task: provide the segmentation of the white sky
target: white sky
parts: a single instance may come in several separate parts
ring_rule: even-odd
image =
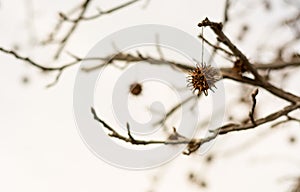
[[[156,191],[195,191],[200,189],[187,182],[187,176],[189,171],[193,170],[208,182],[208,191],[214,192],[221,191],[270,191],[274,192],[286,191],[292,182],[283,178],[299,175],[299,143],[291,147],[287,142],[287,137],[295,133],[300,124],[294,124],[269,132],[262,138],[253,142],[251,147],[239,150],[238,154],[232,155],[228,152],[250,139],[266,133],[266,128],[228,135],[219,138],[211,152],[217,154],[217,158],[213,166],[204,165],[204,157],[194,156],[189,157],[181,156],[164,166],[152,170],[138,171],[131,171],[115,168],[103,162],[92,154],[83,143],[76,128],[73,116],[72,96],[76,67],[65,71],[59,83],[54,88],[46,89],[45,85],[54,78],[43,74],[37,70],[13,58],[0,53],[0,87],[2,87],[0,103],[0,191],[13,192],[23,191],[38,192],[63,191],[82,192],[111,191],[124,191],[139,192],[151,189],[153,175],[158,174],[159,179],[153,187]],[[173,26],[185,31],[195,36],[200,32],[196,24],[206,16],[213,20],[218,21],[222,20],[224,1],[214,0],[208,2],[193,0],[184,1],[174,0],[151,0],[146,9],[142,9],[145,1],[92,22],[88,22],[81,25],[67,46],[68,50],[83,57],[95,43],[107,35],[120,29],[135,25],[148,23],[163,24]],[[57,18],[57,11],[64,11],[80,1],[71,0],[62,2],[58,0],[49,1],[43,0],[1,0],[0,13],[0,46],[9,48],[19,44],[20,52],[46,64],[49,63],[51,48],[42,49],[30,40],[39,40],[46,37],[47,33],[53,28]],[[273,21],[281,14],[279,2],[276,14],[263,14],[261,8],[252,14],[257,18],[258,26],[263,26],[251,30],[252,36],[247,38],[245,43],[241,45],[250,57],[254,58],[256,51],[252,45],[268,38],[274,24],[266,25],[267,21]],[[95,2],[94,6],[98,5],[105,9],[125,1],[117,0]],[[279,107],[272,101],[263,98],[259,103],[264,103],[267,112]],[[33,5],[34,13],[34,19],[29,25],[26,7],[30,1]],[[229,25],[229,36],[235,37],[238,32],[237,24],[244,21],[238,20],[235,24]],[[24,86],[21,82],[22,76],[29,76],[30,83]],[[289,88],[299,95],[300,91],[299,86],[293,86]],[[250,4],[239,3],[239,7],[246,8]],[[226,96],[231,97],[232,90],[226,90]]]

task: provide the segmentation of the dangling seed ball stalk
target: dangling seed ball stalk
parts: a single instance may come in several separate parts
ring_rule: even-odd
[[[193,93],[196,92],[199,97],[202,92],[205,94],[206,97],[208,94],[208,89],[209,89],[213,92],[215,91],[211,88],[213,87],[216,88],[215,83],[222,78],[221,77],[219,70],[209,65],[208,66],[205,64],[201,64],[201,67],[198,63],[193,71],[192,69],[189,73],[188,80],[188,86],[193,88]]]

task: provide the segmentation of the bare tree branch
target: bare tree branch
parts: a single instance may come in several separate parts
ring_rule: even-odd
[[[244,67],[248,70],[254,75],[255,79],[255,80],[259,85],[273,94],[281,98],[293,103],[300,101],[300,98],[297,96],[278,88],[274,86],[268,82],[260,75],[254,65],[250,63],[246,56],[233,44],[223,32],[222,29],[222,23],[211,22],[208,18],[207,18],[197,25],[200,27],[210,27],[218,37],[218,41],[222,42],[225,45],[234,53],[236,57],[240,58],[241,61]]]
[[[60,17],[60,20],[55,27],[53,32],[51,32],[47,40],[46,40],[41,43],[46,44],[54,42],[58,44],[59,44],[59,46],[54,56],[54,60],[59,58],[67,43],[73,34],[74,32],[78,27],[81,22],[98,18],[104,15],[106,15],[114,12],[129,6],[141,0],[133,0],[117,6],[108,10],[104,11],[99,10],[99,13],[95,15],[87,17],[85,15],[90,4],[91,4],[92,0],[86,0],[79,6],[77,6],[67,14],[61,13],[59,13]],[[55,36],[57,35],[57,34],[61,29],[63,25],[64,21],[73,23],[72,24],[71,26],[65,34],[60,40],[56,40]],[[79,12],[78,16],[74,19],[69,18],[69,15],[73,14],[77,11],[79,11]]]
[[[18,59],[30,64],[35,67],[40,69],[44,71],[54,71],[58,70],[63,67],[56,68],[54,67],[46,67],[34,61],[28,57],[24,57],[15,52],[15,51],[2,48],[3,47],[0,47],[0,51],[11,55]],[[64,66],[65,69],[68,66]]]
[[[243,65],[255,76],[255,78],[261,82],[262,82],[266,81],[259,75],[257,71],[252,65],[244,54],[233,44],[223,32],[222,30],[223,28],[223,24],[221,23],[212,22],[207,18],[197,25],[200,27],[210,27],[218,37],[218,41],[222,42],[225,45],[238,57],[243,61]]]
[[[29,64],[34,67],[46,72],[58,72],[55,79],[52,83],[48,84],[47,87],[51,87],[55,85],[58,81],[64,70],[77,64],[82,61],[92,60],[97,61],[102,61],[106,59],[100,58],[96,58],[98,57],[92,58],[84,58],[74,57],[73,56],[74,60],[68,63],[62,64],[60,66],[56,67],[48,67],[41,64],[28,57],[25,57],[20,55],[16,52],[12,50],[5,49],[1,47],[0,48],[0,52],[2,52],[13,56],[19,60]]]
[[[83,68],[83,71],[89,72],[98,69],[115,61],[124,61],[128,63],[143,61],[145,61],[151,64],[162,65],[168,65],[184,72],[188,72],[194,69],[194,67],[185,63],[181,63],[169,60],[164,59],[164,60],[159,59],[149,56],[145,56],[140,53],[136,56],[131,54],[120,53],[102,58],[97,57],[91,58],[81,58],[76,56],[72,56],[74,60],[66,64],[63,64],[58,67],[47,67],[27,57],[21,56],[17,52],[10,50],[5,49],[0,47],[0,51],[4,52],[17,58],[18,59],[30,64],[35,67],[40,69],[44,71],[58,71],[55,81],[47,86],[52,86],[56,84],[64,70],[79,63],[79,62],[89,60],[102,61],[102,63],[96,66],[87,68]],[[242,76],[238,74],[231,68],[220,68],[223,78],[229,79],[243,83],[261,87],[269,91],[275,95],[292,102],[296,102],[300,98],[294,95],[293,95],[271,85],[267,85],[249,78]],[[283,68],[290,67],[298,66],[298,63],[285,65],[285,63],[281,63],[275,64],[272,63],[268,64],[256,64],[252,66],[256,67],[257,65],[257,69],[266,70],[266,69],[273,70],[278,70]],[[263,67],[267,65],[269,67]]]
[[[100,118],[97,115],[93,107],[91,111],[94,117],[94,119],[101,123],[106,129],[110,131],[109,136],[128,142],[135,145],[163,144],[167,145],[171,144],[173,145],[184,144],[188,144],[187,149],[183,154],[188,155],[198,150],[202,144],[210,141],[214,139],[219,135],[223,135],[232,132],[246,130],[255,128],[263,124],[274,121],[280,117],[288,115],[291,112],[299,108],[300,108],[300,102],[288,106],[279,111],[273,113],[265,117],[258,119],[253,123],[252,122],[244,124],[234,124],[232,123],[224,125],[221,127],[210,131],[214,134],[210,136],[203,138],[195,139],[197,138],[187,139],[184,137],[178,137],[177,139],[155,140],[139,140],[133,138],[130,132],[129,124],[127,124],[128,137],[122,135]]]
[[[183,137],[185,136],[170,137],[165,140],[141,140],[133,138],[131,134],[129,125],[127,122],[127,132],[128,136],[124,136],[119,133],[113,128],[100,118],[97,115],[94,109],[95,108],[91,108],[91,111],[95,120],[102,124],[109,132],[110,130],[109,136],[112,137],[119,139],[132,144],[135,145],[145,145],[156,144],[173,145],[177,145],[188,144],[187,148],[183,153],[183,154],[188,155],[196,151],[201,145],[210,141],[216,138],[218,134],[217,133],[216,131],[212,131],[213,135],[204,138],[198,139],[193,139],[195,138],[190,139]],[[174,134],[179,135],[176,131],[176,129],[174,129]]]

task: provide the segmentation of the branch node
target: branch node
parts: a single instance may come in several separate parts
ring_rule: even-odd
[[[127,121],[126,125],[128,137],[130,141],[130,143],[135,144],[138,142],[133,138],[133,136],[131,135],[129,123]]]

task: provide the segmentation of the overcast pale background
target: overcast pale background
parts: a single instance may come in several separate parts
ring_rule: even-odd
[[[278,192],[286,191],[292,184],[292,178],[299,175],[300,170],[299,143],[292,146],[287,142],[288,136],[293,134],[299,128],[299,124],[295,124],[266,133],[266,129],[235,133],[219,138],[211,152],[218,157],[212,166],[207,166],[204,162],[205,157],[197,156],[180,156],[166,165],[155,169],[142,171],[131,171],[119,169],[105,163],[93,155],[83,143],[76,128],[73,116],[72,99],[74,80],[77,68],[67,69],[58,84],[48,90],[44,86],[53,79],[53,75],[45,75],[38,70],[10,56],[0,53],[0,86],[2,87],[0,103],[0,191],[12,192],[25,191],[36,192],[45,191],[71,192],[124,191],[139,192],[153,189],[157,191],[199,191],[198,186],[189,184],[188,177],[189,171],[194,171],[209,183],[207,191],[215,192],[220,191],[267,191]],[[169,25],[180,29],[196,37],[199,33],[198,22],[207,17],[215,21],[222,21],[224,2],[219,0],[206,1],[192,0],[185,1],[175,0],[151,0],[145,9],[146,0],[91,22],[83,22],[70,40],[66,49],[78,55],[83,56],[90,50],[95,43],[111,33],[123,28],[135,25],[149,23]],[[51,51],[54,47],[43,48],[38,45],[38,41],[45,38],[52,29],[58,18],[57,11],[66,11],[81,1],[70,0],[66,1],[26,0],[0,0],[0,46],[8,48],[19,48],[19,52],[35,59],[46,65],[51,63]],[[236,3],[236,11],[232,10],[233,23],[228,25],[225,32],[234,39],[239,31],[240,23],[248,21],[256,24],[241,46],[251,59],[258,57],[257,51],[254,46],[263,42],[272,42],[272,36],[280,35],[280,39],[288,38],[289,30],[275,31],[276,20],[284,15],[292,13],[295,9],[293,7],[282,9],[284,3],[280,1],[275,1],[275,12],[271,14],[265,13],[263,7],[259,6],[260,1],[255,0]],[[91,6],[99,6],[103,9],[109,8],[124,2],[120,0],[98,1]],[[258,138],[263,134],[268,135],[253,142],[250,146],[234,151],[240,145],[247,139]],[[270,101],[266,99],[260,101],[269,110],[276,108],[275,100]],[[296,94],[300,94],[299,86],[288,86],[287,88]],[[262,60],[268,61],[268,57],[273,55],[271,51]],[[23,79],[28,77],[29,84],[22,84]],[[230,97],[233,92],[226,90],[226,94]],[[290,79],[290,83],[296,81],[300,78]],[[247,15],[243,10],[248,10]]]

